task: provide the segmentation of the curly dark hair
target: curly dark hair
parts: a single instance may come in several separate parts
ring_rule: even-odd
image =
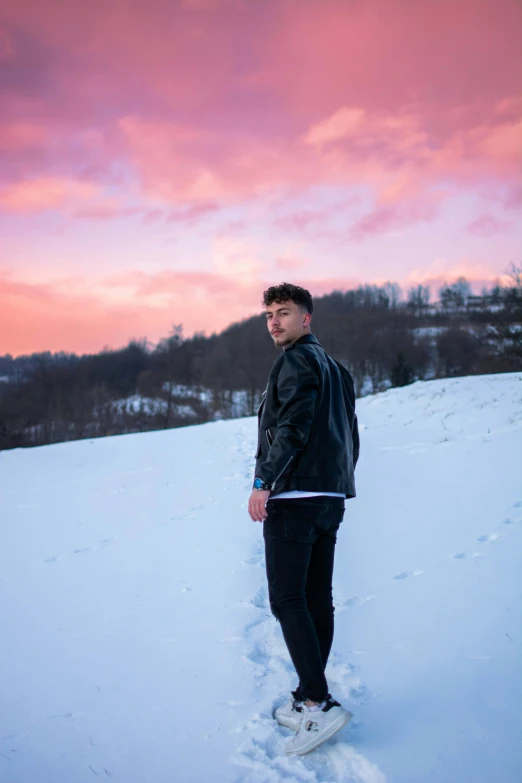
[[[263,297],[262,304],[265,307],[275,302],[279,304],[285,301],[291,300],[312,315],[313,309],[313,304],[312,297],[309,291],[299,286],[288,283],[282,283],[277,286],[272,286],[263,292]]]

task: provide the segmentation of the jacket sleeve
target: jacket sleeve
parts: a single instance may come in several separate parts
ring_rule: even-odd
[[[258,468],[256,475],[273,488],[277,480],[307,443],[314,414],[318,388],[320,383],[319,376],[308,360],[305,352],[296,348],[285,352],[285,359],[278,376],[277,385],[277,394],[281,405],[278,416],[276,433],[267,457]]]
[[[353,462],[354,470],[359,458],[360,450],[360,441],[357,416],[355,412],[355,394],[353,380],[351,375],[347,369],[336,360],[335,361],[341,373],[347,393],[348,399],[347,413],[351,431],[353,447]]]
[[[357,415],[355,413],[352,428],[353,455],[353,465],[355,469],[359,456],[360,450],[360,441],[358,427]]]

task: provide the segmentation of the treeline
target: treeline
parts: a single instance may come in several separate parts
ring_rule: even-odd
[[[0,432],[0,449],[173,427],[255,413],[271,367],[278,354],[261,315],[233,324],[219,334],[184,338],[181,324],[173,327],[170,335],[151,347],[147,340],[131,341],[126,348],[85,355],[41,353],[15,359],[9,356],[0,357]],[[422,286],[410,289],[404,297],[398,284],[380,286],[366,285],[344,292],[337,291],[315,299],[312,329],[327,352],[344,364],[352,373],[357,397],[420,380],[453,376],[522,370],[522,287],[519,274],[513,276],[513,286],[497,287],[481,296],[471,296],[469,283],[463,278],[439,291],[439,301],[430,304],[429,290]]]

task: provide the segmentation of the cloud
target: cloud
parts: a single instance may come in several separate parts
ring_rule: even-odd
[[[467,230],[472,234],[482,237],[487,237],[503,233],[511,228],[513,224],[508,221],[498,219],[490,215],[482,215],[467,225]]]
[[[207,203],[197,204],[180,209],[171,211],[167,218],[167,223],[176,223],[193,224],[197,222],[208,215],[212,214],[220,210],[220,205],[216,202],[209,202]]]
[[[315,146],[321,146],[329,142],[338,141],[353,135],[362,127],[366,112],[360,108],[341,107],[332,116],[315,125],[305,134],[303,139],[305,143]]]
[[[25,321],[14,316],[12,287],[9,296],[10,320],[26,338],[55,345],[76,334],[80,345],[123,339],[126,334],[168,334],[170,311],[180,313],[188,330],[226,321],[259,306],[258,282],[276,267],[299,274],[296,259],[317,257],[332,239],[324,265],[343,270],[351,243],[362,243],[358,261],[349,269],[371,269],[383,247],[368,242],[423,224],[443,242],[460,241],[448,228],[442,204],[449,195],[488,204],[463,232],[481,235],[489,254],[522,202],[518,158],[520,133],[522,53],[519,38],[522,10],[519,0],[453,0],[340,2],[332,0],[274,3],[203,0],[112,3],[68,3],[61,0],[4,2],[0,46],[2,69],[0,135],[0,216],[23,216],[24,239],[10,241],[22,271],[41,257],[34,228],[38,214],[44,231],[48,213],[58,211],[66,217],[71,269],[83,263],[83,225],[74,240],[75,221],[114,221],[121,256],[135,256],[134,238],[145,234],[158,264],[167,225],[184,253],[203,224],[211,251],[203,261],[186,254],[184,263],[195,267],[192,273],[164,271],[123,287],[84,280],[84,291],[65,291],[55,282],[33,288],[35,312],[27,306],[30,282],[16,294]],[[356,209],[335,210],[328,202],[356,192],[360,198]],[[132,235],[116,222],[124,217],[135,222]],[[303,235],[306,245],[290,245],[286,236]],[[343,285],[332,273],[327,283],[307,280],[312,285]]]
[[[430,1],[413,6],[409,0],[397,0],[392,4],[323,2],[284,6],[223,3],[197,1],[196,6],[152,0],[144,9],[138,4],[119,4],[108,16],[99,7],[80,7],[51,0],[44,4],[26,0],[7,9],[1,48],[10,66],[2,98],[6,118],[0,139],[12,149],[7,169],[11,182],[57,176],[103,183],[119,181],[128,190],[130,181],[144,201],[157,199],[177,208],[212,202],[237,203],[287,189],[294,192],[319,184],[368,185],[378,203],[401,201],[423,191],[424,186],[449,179],[459,188],[483,186],[499,176],[513,181],[519,127],[520,47],[515,31],[522,12],[516,0],[500,0],[493,10],[489,0]]]
[[[294,231],[301,232],[311,227],[324,222],[328,217],[328,213],[317,210],[308,209],[287,214],[277,218],[274,223],[277,227],[285,231]]]
[[[302,269],[306,265],[310,262],[303,259],[289,256],[281,256],[276,259],[276,267],[284,271],[290,271]]]
[[[141,208],[133,207],[124,207],[120,205],[112,203],[99,203],[99,204],[80,208],[72,213],[72,217],[96,221],[105,221],[134,216],[142,212]]]
[[[38,212],[65,207],[69,208],[73,205],[77,205],[87,201],[91,201],[99,194],[99,189],[93,183],[65,178],[56,178],[42,178],[18,182],[10,185],[0,190],[0,209],[11,212]]]
[[[19,151],[27,151],[47,143],[49,138],[49,129],[43,125],[32,122],[18,122],[6,122],[0,123],[0,152],[13,154]]]
[[[452,260],[442,257],[438,257],[421,269],[414,269],[407,273],[400,282],[404,290],[411,286],[422,285],[428,286],[432,293],[432,299],[436,298],[439,288],[452,283],[461,277],[465,277],[470,283],[473,291],[478,294],[483,287],[487,288],[499,281],[507,282],[507,276],[503,273],[493,274],[487,264],[470,258],[463,258]],[[384,281],[378,280],[379,284]]]
[[[227,278],[234,279],[237,283],[250,285],[253,280],[257,280],[262,269],[262,263],[257,246],[254,242],[246,240],[233,236],[217,236],[214,241],[213,257],[212,261],[214,269]]]
[[[397,204],[387,204],[377,207],[356,221],[350,229],[349,236],[351,240],[362,240],[370,236],[381,235],[400,228],[422,222],[431,222],[437,218],[440,204],[446,194],[445,191],[427,193],[420,197]]]

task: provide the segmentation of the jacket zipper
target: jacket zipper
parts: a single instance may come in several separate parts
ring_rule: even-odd
[[[275,485],[280,477],[284,472],[294,457],[293,454],[289,459],[272,484],[271,487],[272,491],[274,489]]]

